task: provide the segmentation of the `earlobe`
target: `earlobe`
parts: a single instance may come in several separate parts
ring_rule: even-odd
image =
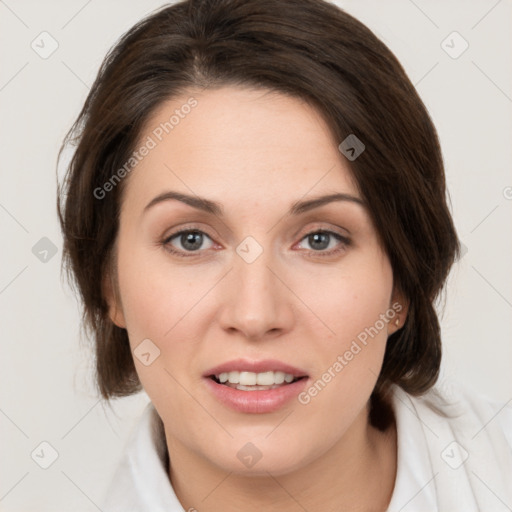
[[[402,292],[401,292],[396,288],[394,288],[390,304],[390,308],[395,312],[394,318],[390,321],[388,330],[389,334],[392,334],[400,329],[404,326],[407,316],[409,308],[409,301]]]
[[[122,313],[121,307],[120,309],[116,303],[112,306],[109,305],[109,316],[112,322],[118,327],[126,329],[126,325],[123,312]]]
[[[108,307],[108,314],[110,319],[117,327],[126,328],[126,324],[121,304],[117,287],[113,281],[111,273],[108,273],[103,280],[103,291]]]

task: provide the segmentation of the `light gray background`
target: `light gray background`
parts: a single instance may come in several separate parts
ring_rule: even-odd
[[[61,238],[55,210],[55,173],[57,152],[65,134],[81,108],[104,55],[118,37],[149,12],[162,5],[161,1],[82,0],[54,1],[0,0],[0,58],[1,154],[0,225],[2,240],[0,276],[1,343],[0,431],[2,438],[0,485],[0,511],[94,511],[110,479],[129,432],[148,400],[144,394],[114,402],[112,411],[102,405],[91,386],[92,363],[86,343],[79,345],[79,309],[72,292],[60,279]],[[503,403],[512,399],[510,368],[512,360],[511,326],[512,298],[512,157],[510,146],[512,131],[512,2],[491,0],[396,0],[392,1],[348,0],[337,3],[369,26],[399,58],[430,112],[441,139],[456,226],[467,252],[451,273],[442,325],[445,355],[443,373],[452,378]],[[46,471],[33,462],[31,453],[43,440],[51,444],[60,456]],[[49,32],[60,46],[48,59],[42,59],[30,46],[43,30]],[[446,53],[440,43],[455,30],[469,43],[469,48],[455,60]],[[42,263],[31,250],[45,236],[57,247],[57,254]],[[461,41],[446,42],[457,50]]]

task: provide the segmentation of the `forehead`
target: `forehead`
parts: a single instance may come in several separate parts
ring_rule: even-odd
[[[310,105],[299,99],[268,90],[224,87],[216,90],[192,91],[161,104],[145,124],[136,147],[146,144],[150,149],[138,163],[128,179],[124,200],[141,208],[154,196],[167,189],[177,190],[224,202],[255,203],[262,205],[279,202],[287,204],[308,193],[316,194],[327,191],[359,194],[346,160],[338,149],[338,143],[320,114]]]

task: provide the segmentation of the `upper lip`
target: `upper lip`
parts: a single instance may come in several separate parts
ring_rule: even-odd
[[[307,372],[303,370],[277,360],[266,359],[257,361],[245,359],[236,359],[218,365],[206,371],[203,375],[205,377],[210,377],[222,373],[234,371],[245,371],[257,373],[261,373],[269,371],[280,371],[284,373],[290,374],[296,377],[302,377],[307,376]]]

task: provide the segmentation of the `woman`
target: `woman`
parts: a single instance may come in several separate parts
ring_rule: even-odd
[[[95,340],[98,389],[105,399],[132,394],[143,388],[151,400],[133,436],[101,510],[110,511],[240,511],[349,510],[400,511],[507,510],[512,504],[508,483],[512,474],[511,411],[459,390],[443,393],[435,387],[441,360],[440,328],[434,305],[460,248],[447,204],[443,164],[436,132],[425,108],[396,58],[365,26],[335,6],[319,0],[188,0],[164,8],[133,27],[106,57],[82,111],[68,137],[79,141],[60,194],[59,210],[65,241],[65,260],[83,299],[85,318]]]

